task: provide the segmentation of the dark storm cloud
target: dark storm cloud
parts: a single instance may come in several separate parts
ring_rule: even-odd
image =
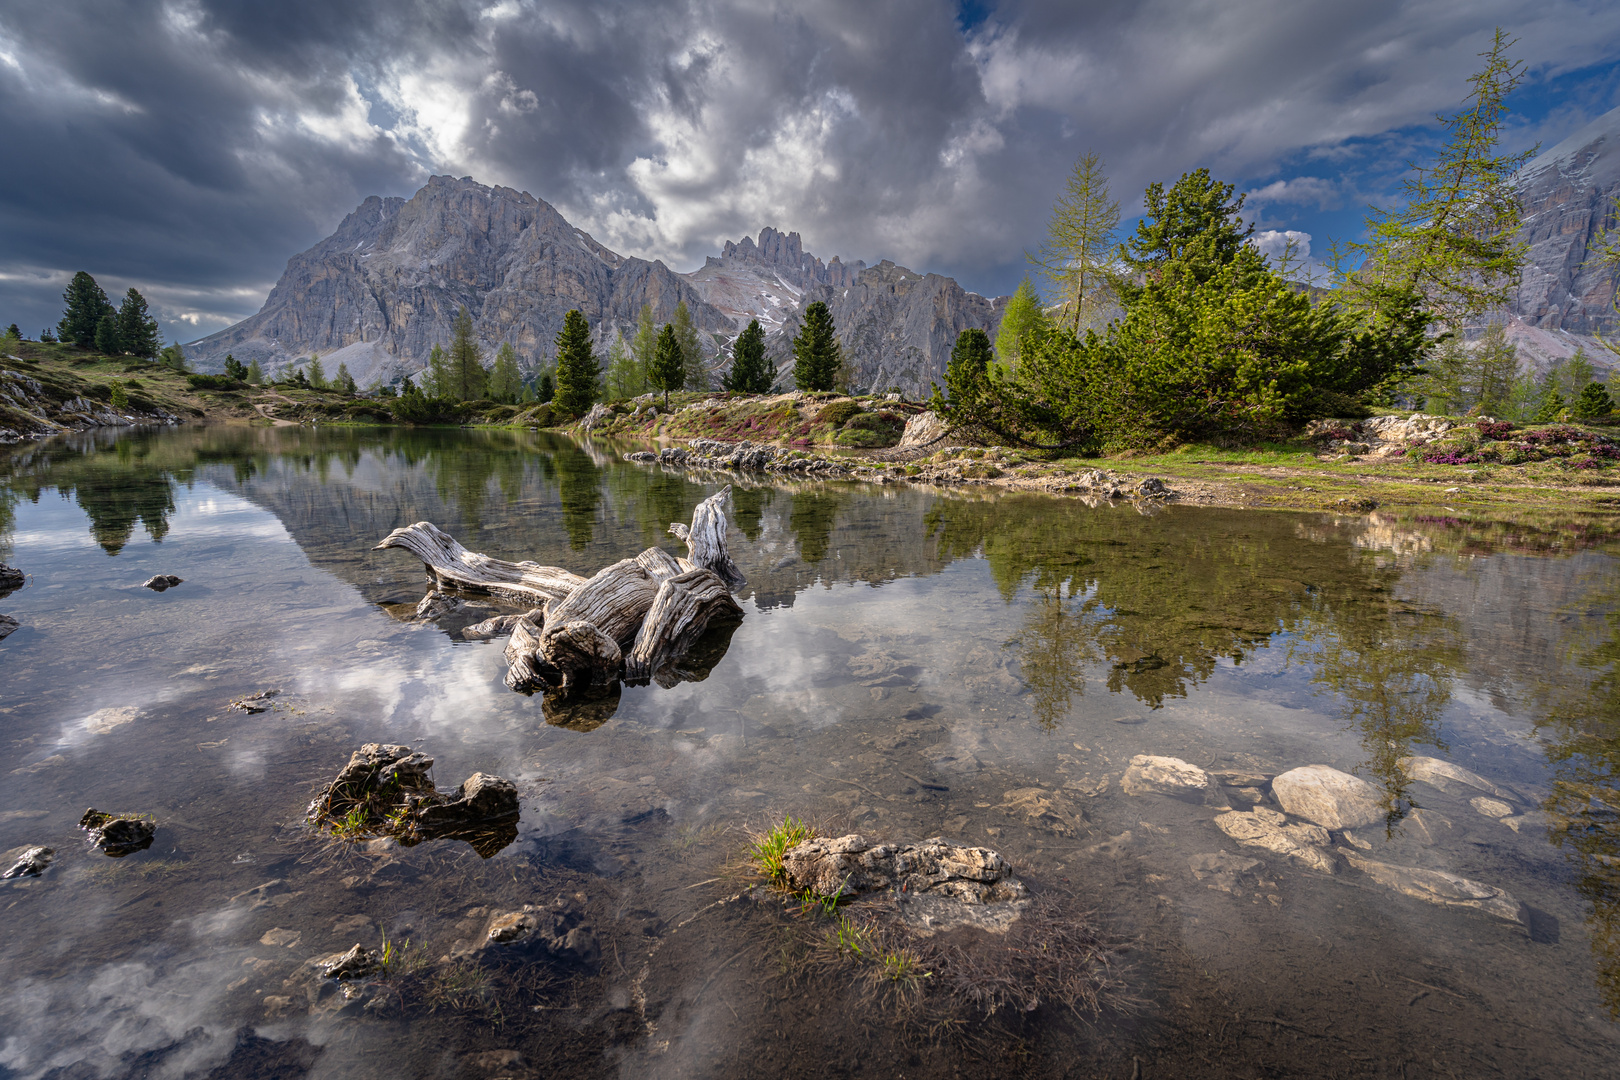
[[[134,284],[155,301],[171,334],[188,338],[255,311],[288,256],[322,237],[367,194],[409,195],[433,172],[522,187],[547,200],[611,247],[689,267],[724,241],[769,225],[801,231],[812,250],[944,270],[987,292],[1015,282],[1069,163],[1089,147],[1104,153],[1128,214],[1144,184],[1202,164],[1259,189],[1253,204],[1265,228],[1292,228],[1301,214],[1362,203],[1377,180],[1359,163],[1456,100],[1492,25],[1506,25],[1543,78],[1616,56],[1620,9],[1572,0],[1381,0],[1359,5],[1240,0],[1162,2],[1011,0],[970,19],[940,0],[693,0],[685,5],[617,2],[333,2],[322,0],[84,4],[15,0],[0,11],[0,140],[13,164],[0,172],[0,316],[32,332],[55,317],[66,276],[85,267],[112,289]]]

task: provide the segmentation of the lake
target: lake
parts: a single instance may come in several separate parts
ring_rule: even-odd
[[[55,849],[43,874],[0,882],[0,1077],[1218,1077],[1590,1077],[1615,1074],[1620,1026],[1620,520],[1479,521],[1441,506],[1422,514],[1327,515],[1087,502],[995,492],[672,472],[546,432],[186,427],[79,435],[11,448],[0,460],[0,558],[30,575],[0,606],[21,627],[0,644],[0,851]],[[825,944],[837,921],[750,886],[749,837],[786,816],[888,842],[940,837],[998,850],[1051,914],[1107,943],[1100,1009],[973,1007],[959,976],[925,971],[903,993]],[[583,708],[507,690],[502,640],[464,640],[462,627],[515,608],[479,598],[430,620],[416,614],[430,584],[413,556],[372,547],[393,529],[427,519],[478,552],[590,573],[653,545],[686,552],[665,530],[729,482],[732,553],[747,579],[741,624],[707,634],[680,681],[616,689]],[[306,806],[362,743],[404,743],[431,756],[440,789],[481,771],[510,779],[523,799],[516,839],[478,850],[464,841],[336,840],[305,825]],[[1330,830],[1310,862],[1232,839],[1215,820],[1276,810],[1275,776],[1326,764],[1372,784],[1383,816],[1375,826]],[[504,951],[483,947],[492,917],[526,908],[575,933],[569,950]],[[151,815],[152,846],[117,859],[88,846],[77,824],[86,808]],[[1209,779],[1189,796],[1122,787],[1138,754],[1180,759]],[[389,943],[390,970],[347,990],[318,975],[312,960]],[[1415,886],[1447,874],[1506,898],[1489,910]],[[140,586],[157,573],[184,579],[162,594]],[[274,689],[249,713],[230,702]]]

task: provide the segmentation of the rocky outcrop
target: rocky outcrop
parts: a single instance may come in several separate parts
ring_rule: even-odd
[[[869,892],[891,889],[909,894],[928,894],[972,905],[1021,900],[1027,896],[1027,888],[1012,874],[1010,864],[994,850],[962,846],[938,837],[915,844],[878,844],[856,833],[841,837],[806,840],[781,855],[785,882],[790,889],[827,897],[850,897]]]
[[[1620,327],[1613,305],[1616,284],[1615,271],[1588,257],[1592,243],[1602,228],[1615,226],[1615,198],[1620,195],[1620,108],[1596,119],[1535,158],[1521,171],[1517,186],[1522,209],[1521,238],[1530,245],[1529,257],[1512,310],[1526,323],[1538,329],[1584,335],[1613,332]]]
[[[24,586],[26,579],[24,572],[4,564],[0,564],[0,597],[4,597]]]
[[[361,385],[390,381],[423,368],[433,345],[451,342],[453,320],[465,305],[488,355],[506,341],[531,365],[547,353],[569,309],[581,309],[602,341],[618,330],[632,335],[641,306],[649,303],[659,324],[673,318],[677,304],[685,301],[699,330],[734,333],[733,321],[705,301],[690,281],[661,263],[620,256],[566,221],[555,208],[525,192],[442,176],[433,178],[410,199],[369,197],[325,240],[292,258],[258,315],[184,347],[197,370],[222,372],[226,353],[245,363],[256,360],[271,374],[319,353],[329,372],[342,361]]]
[[[0,368],[0,445],[14,444],[26,439],[103,427],[127,427],[136,424],[174,424],[180,422],[178,417],[156,406],[119,413],[108,404],[71,391],[48,385],[19,371]]]

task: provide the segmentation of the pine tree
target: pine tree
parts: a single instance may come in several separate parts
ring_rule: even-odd
[[[123,352],[122,342],[118,332],[117,319],[109,307],[107,314],[103,314],[97,325],[94,341],[95,349],[104,354],[115,355]]]
[[[1564,399],[1556,390],[1552,390],[1543,397],[1540,405],[1532,418],[1532,423],[1545,424],[1558,422],[1566,407],[1566,403]]]
[[[1144,194],[1145,213],[1138,223],[1135,234],[1118,251],[1121,261],[1145,280],[1157,278],[1172,262],[1198,286],[1235,261],[1245,248],[1254,228],[1239,218],[1247,195],[1240,194],[1233,200],[1234,186],[1214,180],[1205,167],[1183,175],[1167,194],[1160,182],[1151,183]],[[1127,306],[1142,293],[1142,282],[1120,284],[1120,292]]]
[[[103,317],[115,314],[106,295],[88,272],[80,271],[75,274],[63,296],[67,308],[58,325],[58,335],[61,341],[88,348],[96,345],[97,334]]]
[[[229,378],[239,381],[245,381],[248,372],[247,368],[234,358],[232,354],[228,353],[224,362],[224,374]]]
[[[1003,315],[995,340],[995,350],[1004,377],[1016,377],[1024,347],[1031,336],[1046,332],[1051,326],[1029,277],[1025,277],[1009,301]]]
[[[163,348],[158,357],[158,363],[178,373],[186,373],[189,369],[182,347],[177,343],[171,343]]]
[[[655,359],[657,346],[658,330],[655,324],[651,304],[644,303],[638,315],[637,328],[630,345],[630,349],[643,390],[652,386],[649,375]]]
[[[136,289],[129,288],[118,311],[118,335],[123,352],[147,359],[154,357],[160,349],[161,341],[157,320],[150,315],[146,301]]]
[[[22,333],[17,324],[13,322],[7,327],[6,336],[7,338],[20,341],[22,338]]]
[[[667,411],[669,404],[669,392],[683,389],[687,366],[673,325],[666,323],[657,338],[653,363],[648,372],[648,380],[652,387],[664,393],[664,404]]]
[[[356,383],[346,366],[346,362],[340,361],[337,371],[332,381],[332,388],[347,396],[354,396],[357,391]]]
[[[445,351],[439,344],[435,344],[430,352],[427,367],[420,376],[420,392],[426,396],[440,399],[453,398],[455,392],[455,383]]]
[[[841,355],[831,314],[825,302],[817,301],[806,307],[803,325],[793,341],[795,387],[802,391],[831,391],[836,384],[841,364]]]
[[[682,300],[677,304],[672,326],[686,366],[684,384],[684,389],[701,391],[709,388],[707,372],[698,332],[692,321],[690,311]]]
[[[328,388],[328,382],[318,354],[313,354],[306,367],[305,374],[309,386],[314,389],[323,390]]]
[[[454,335],[448,357],[452,393],[448,396],[460,401],[480,400],[486,395],[487,373],[483,366],[481,350],[475,337],[473,322],[467,308],[462,306],[454,323]]]
[[[1102,160],[1096,152],[1089,152],[1079,158],[1053,208],[1046,238],[1037,254],[1031,257],[1063,304],[1062,324],[1077,332],[1108,286],[1114,242],[1120,216],[1119,203],[1111,198]]]
[[[541,374],[538,385],[537,398],[540,403],[549,403],[555,400],[555,385],[553,375],[549,370]]]
[[[523,392],[523,382],[516,352],[510,342],[503,342],[497,354],[489,380],[489,397],[494,401],[510,404],[516,403]]]
[[[1607,416],[1615,411],[1615,405],[1606,388],[1602,383],[1592,381],[1585,385],[1570,408],[1571,417],[1578,420],[1590,420],[1600,417]]]
[[[752,319],[736,340],[733,347],[733,362],[723,381],[724,388],[729,391],[760,394],[770,393],[777,374],[774,364],[767,360],[764,332],[757,319]]]
[[[264,377],[261,365],[257,359],[253,359],[248,366],[244,377],[245,381],[253,385],[262,385],[264,382]]]
[[[556,338],[557,358],[557,377],[555,401],[559,409],[574,415],[581,415],[588,411],[596,399],[600,372],[599,363],[593,351],[589,325],[583,314],[577,309],[572,309],[565,315],[564,326]]]
[[[1508,304],[1529,247],[1517,237],[1521,211],[1514,187],[1514,175],[1535,150],[1503,155],[1496,152],[1508,96],[1524,78],[1525,64],[1511,60],[1506,53],[1513,45],[1498,28],[1481,70],[1472,77],[1463,112],[1437,118],[1449,130],[1447,143],[1427,169],[1415,167],[1403,183],[1404,205],[1391,211],[1374,210],[1368,220],[1368,241],[1350,245],[1350,251],[1366,258],[1354,275],[1340,275],[1345,297],[1353,307],[1367,307],[1371,297],[1366,285],[1417,293],[1445,326],[1455,329],[1467,325],[1488,310]]]
[[[990,365],[994,355],[989,337],[983,329],[971,328],[961,331],[953,348],[946,372],[946,385],[949,402],[958,407],[980,394],[982,385],[990,378]]]

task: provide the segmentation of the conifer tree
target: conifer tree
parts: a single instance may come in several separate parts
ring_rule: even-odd
[[[58,335],[61,341],[87,347],[96,347],[97,335],[102,319],[114,313],[106,295],[88,272],[80,271],[75,274],[63,296],[67,308],[58,325]]]
[[[687,367],[678,338],[672,324],[666,323],[657,338],[653,364],[648,373],[648,380],[652,387],[664,393],[664,406],[668,410],[669,392],[683,389]]]
[[[841,354],[832,317],[826,303],[817,300],[806,308],[803,325],[793,341],[795,387],[802,391],[829,391],[835,388],[841,365]]]
[[[1038,335],[1047,331],[1050,325],[1034,287],[1026,275],[1008,302],[996,335],[994,346],[1004,377],[1016,377],[1025,345],[1032,335]]]
[[[631,397],[643,392],[643,378],[631,350],[620,334],[615,336],[608,353],[605,378],[608,399],[619,399]]]
[[[762,394],[771,392],[777,374],[774,364],[767,360],[764,332],[757,319],[752,319],[736,340],[733,347],[733,362],[723,381],[724,388],[729,391]]]
[[[1567,400],[1574,400],[1589,382],[1594,381],[1596,370],[1586,354],[1583,347],[1578,347],[1575,353],[1565,361],[1555,363],[1550,370],[1557,372],[1557,385],[1560,392]]]
[[[123,300],[117,316],[119,341],[123,352],[146,359],[155,357],[161,345],[158,322],[150,315],[146,301],[136,289],[129,288]]]
[[[1349,247],[1365,260],[1354,275],[1340,275],[1345,297],[1354,308],[1376,303],[1377,289],[1416,293],[1447,328],[1459,329],[1492,308],[1505,306],[1518,282],[1529,245],[1517,237],[1521,211],[1513,183],[1515,173],[1536,151],[1502,155],[1496,150],[1506,109],[1505,100],[1524,78],[1525,65],[1507,56],[1513,43],[1498,28],[1480,70],[1469,79],[1471,89],[1461,113],[1437,118],[1448,129],[1448,141],[1428,169],[1415,167],[1403,183],[1404,205],[1392,210],[1373,210],[1368,220],[1369,240]]]
[[[476,339],[471,315],[466,307],[462,305],[454,324],[454,335],[448,357],[451,385],[450,398],[461,401],[481,400],[486,393],[487,373],[483,366],[481,349]]]
[[[1570,409],[1571,416],[1578,420],[1589,420],[1609,415],[1615,411],[1615,405],[1606,388],[1602,383],[1593,381],[1587,383],[1576,398]]]
[[[240,381],[245,381],[248,372],[247,368],[234,358],[232,354],[228,353],[224,362],[224,374],[229,378]]]
[[[118,331],[116,315],[109,308],[107,313],[102,315],[97,325],[93,346],[101,353],[111,355],[123,352],[122,344]]]
[[[1167,193],[1161,183],[1150,183],[1144,194],[1145,213],[1137,224],[1135,234],[1118,250],[1121,261],[1145,280],[1157,279],[1172,264],[1199,286],[1238,259],[1254,229],[1239,217],[1247,195],[1239,194],[1233,201],[1234,185],[1214,180],[1206,167],[1185,173]],[[1141,295],[1144,282],[1124,282],[1119,289],[1128,306]]]
[[[593,351],[589,325],[584,315],[577,309],[572,309],[565,315],[564,326],[556,338],[557,364],[555,404],[562,410],[578,416],[588,411],[596,399],[600,372],[599,363]]]
[[[253,359],[247,367],[244,377],[245,381],[253,385],[262,385],[264,382],[264,377],[261,365],[257,359]]]
[[[652,386],[649,376],[656,354],[658,333],[650,303],[644,303],[638,315],[637,328],[630,345],[630,349],[642,387]]]
[[[332,388],[348,396],[355,396],[357,389],[355,381],[346,366],[346,362],[341,361],[332,381]]]
[[[158,357],[158,363],[176,372],[186,373],[189,369],[182,347],[177,343],[171,343],[163,348]]]
[[[8,327],[6,333],[6,337],[16,340],[22,340],[22,334],[17,324],[13,322]]]
[[[540,403],[549,403],[555,400],[555,385],[552,372],[548,370],[542,373],[538,382],[537,399]]]
[[[442,399],[453,398],[456,392],[455,383],[445,351],[439,344],[435,344],[430,352],[427,367],[419,377],[420,381],[419,391],[425,396]]]
[[[497,354],[489,379],[489,397],[495,401],[508,404],[517,403],[523,391],[523,382],[516,352],[510,342],[503,342]]]
[[[304,372],[309,386],[314,389],[323,390],[328,388],[328,381],[318,354],[313,354]]]
[[[707,390],[709,385],[699,334],[692,321],[690,311],[682,300],[677,305],[672,325],[685,365],[684,388],[688,390]]]
[[[1114,243],[1120,215],[1118,201],[1111,199],[1101,157],[1093,151],[1080,156],[1054,206],[1046,238],[1037,254],[1030,256],[1046,278],[1054,295],[1062,299],[1062,323],[1076,333],[1109,284]]]

